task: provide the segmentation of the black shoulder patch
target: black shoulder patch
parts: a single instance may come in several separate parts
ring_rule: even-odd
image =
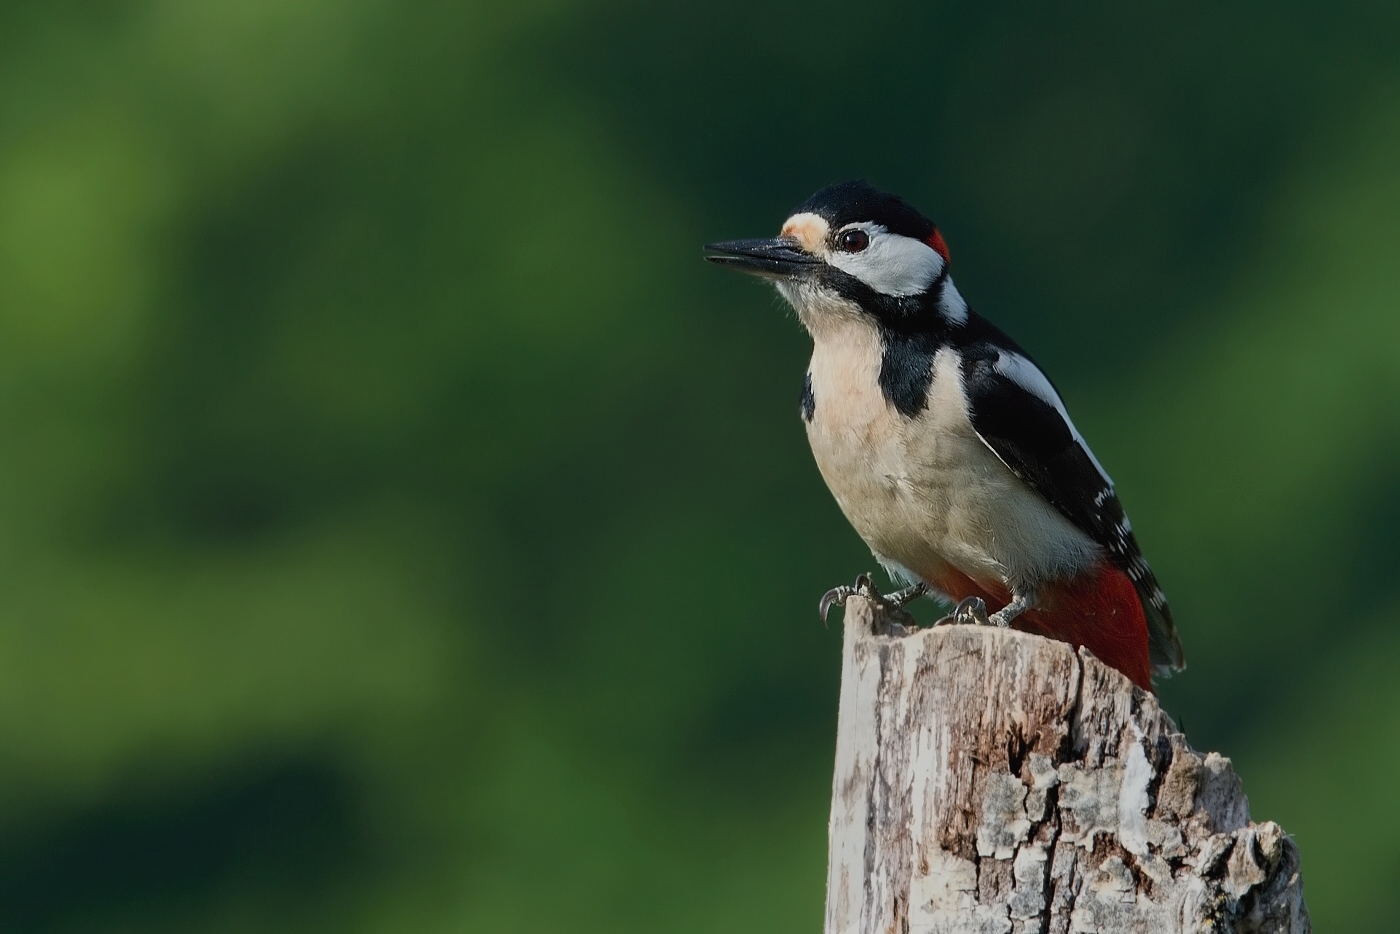
[[[808,423],[812,422],[815,412],[815,400],[812,385],[811,375],[808,371],[804,376],[800,399],[802,417]]]
[[[937,338],[930,333],[900,331],[885,327],[881,329],[882,357],[878,381],[884,398],[906,417],[913,417],[926,408],[933,376],[932,371],[933,360],[939,346]]]
[[[974,428],[1013,469],[1038,487],[1044,486],[1043,478],[1035,475],[1068,453],[1076,445],[1069,427],[1054,406],[1024,390],[995,370],[995,363],[1000,352],[985,344],[973,344],[963,350],[963,374],[965,390],[972,404],[970,415]],[[1103,483],[1085,455],[1075,459],[1088,469],[1084,474],[1084,481],[1096,485]],[[1058,498],[1043,488],[1039,491],[1053,502]]]

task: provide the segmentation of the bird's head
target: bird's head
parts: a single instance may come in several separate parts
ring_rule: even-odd
[[[708,261],[773,280],[809,331],[816,333],[833,320],[852,317],[873,318],[891,325],[916,325],[922,319],[940,314],[940,296],[947,281],[949,252],[935,225],[901,198],[881,192],[860,180],[825,187],[795,209],[776,238],[729,241],[707,245]],[[966,311],[959,298],[953,317]]]

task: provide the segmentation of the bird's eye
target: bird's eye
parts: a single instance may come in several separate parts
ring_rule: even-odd
[[[859,253],[869,246],[869,236],[863,229],[853,228],[838,233],[837,244],[842,251],[850,253]]]

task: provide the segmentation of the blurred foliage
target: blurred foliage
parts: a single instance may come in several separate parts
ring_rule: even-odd
[[[403,6],[379,0],[66,0],[0,6],[0,915],[4,931],[801,931],[820,924],[839,637],[815,623],[816,596],[873,564],[816,477],[795,413],[807,342],[770,292],[699,262],[705,240],[766,233],[819,184],[864,176],[921,204],[948,233],[963,293],[1045,362],[1118,485],[1174,605],[1192,667],[1162,688],[1196,745],[1233,754],[1259,814],[1296,833],[1319,930],[1378,930],[1400,911],[1389,779],[1400,761],[1400,590],[1393,573],[1400,508],[1400,263],[1400,7],[1381,5],[872,4],[647,4],[618,0]]]

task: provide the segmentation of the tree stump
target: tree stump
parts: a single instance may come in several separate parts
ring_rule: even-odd
[[[1308,932],[1297,847],[1275,822],[1251,823],[1246,798],[1228,758],[1194,752],[1154,698],[1083,650],[1016,630],[947,625],[896,638],[873,634],[877,611],[867,600],[852,597],[846,608],[841,694],[832,806],[825,932],[829,934],[1086,934],[1090,932]]]

